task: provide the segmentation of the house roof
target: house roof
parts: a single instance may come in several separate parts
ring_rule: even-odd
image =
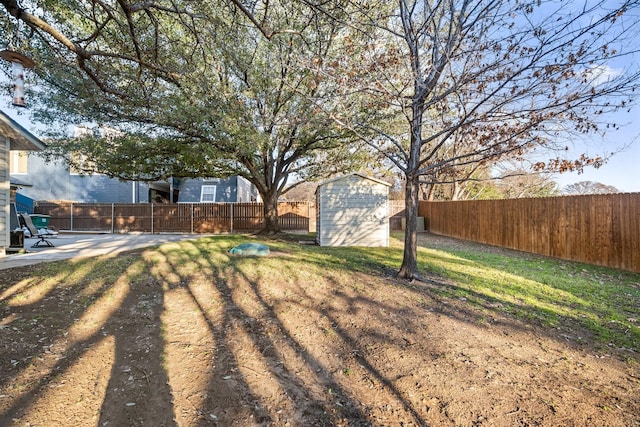
[[[10,186],[13,187],[19,188],[22,187],[32,187],[33,185],[29,183],[23,181],[12,176],[10,176]]]
[[[42,141],[25,129],[2,111],[0,109],[0,136],[10,139],[10,150],[22,150],[27,151],[44,150],[46,146]]]
[[[357,172],[344,175],[340,176],[326,180],[320,183],[319,183],[318,187],[322,186],[329,183],[343,179],[347,177],[353,176],[357,176],[363,179],[370,180],[376,183],[391,187],[392,185],[386,182],[366,175]]]

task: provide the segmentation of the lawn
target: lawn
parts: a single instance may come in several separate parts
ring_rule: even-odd
[[[640,423],[640,327],[640,275],[421,234],[418,265],[428,280],[411,283],[394,278],[402,258],[402,235],[393,235],[391,248],[323,248],[308,244],[311,236],[289,235],[276,240],[238,235],[210,237],[116,255],[4,270],[0,282],[0,369],[0,425],[461,425],[634,425]],[[228,254],[231,247],[252,240],[268,244],[272,251],[269,257],[239,257]]]

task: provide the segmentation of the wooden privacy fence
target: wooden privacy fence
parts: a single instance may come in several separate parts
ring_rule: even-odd
[[[418,215],[425,217],[426,229],[435,234],[459,238],[543,255],[640,272],[640,193],[628,194],[590,195],[524,199],[441,202],[420,202]]]
[[[132,232],[149,232],[153,233],[172,232],[201,233],[229,233],[261,230],[263,223],[263,205],[259,203],[195,203],[173,204],[125,204],[50,202],[35,202],[34,212],[50,216],[50,225],[59,229],[74,231],[98,231],[115,233]],[[302,230],[315,231],[315,202],[283,202],[278,205],[280,227],[284,230]],[[389,204],[390,226],[392,230],[401,230],[401,220],[404,216],[404,201],[391,200]]]
[[[262,203],[195,203],[173,204],[120,204],[90,203],[68,203],[36,202],[34,209],[35,213],[49,215],[51,226],[64,230],[77,231],[98,231],[115,233],[132,232],[148,232],[153,233],[172,232],[195,233],[229,233],[261,230],[264,220]],[[315,227],[315,206],[308,202],[285,202],[278,205],[280,227],[284,230],[309,230],[310,226]],[[311,217],[314,221],[310,224]]]
[[[425,228],[433,233],[549,256],[640,272],[640,193],[623,194],[570,196],[546,198],[441,202],[420,202],[418,216],[425,218]],[[72,231],[135,232],[231,233],[261,230],[264,222],[262,204],[258,203],[119,204],[58,203],[36,202],[34,209],[36,213],[50,215],[50,226]],[[283,202],[278,205],[280,225],[283,230],[302,230],[315,231],[315,202]],[[390,229],[401,230],[401,220],[404,216],[404,201],[391,200],[389,206]]]

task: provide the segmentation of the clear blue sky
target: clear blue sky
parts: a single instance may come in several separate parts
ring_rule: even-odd
[[[607,134],[602,138],[595,138],[586,145],[575,147],[576,153],[586,152],[592,156],[600,155],[604,157],[614,153],[605,165],[597,169],[593,168],[586,168],[582,174],[574,173],[561,174],[557,176],[556,180],[561,188],[579,181],[591,181],[613,186],[622,192],[640,192],[640,105],[628,113],[617,115],[621,123],[625,124],[621,129]],[[588,139],[585,138],[585,145]]]
[[[611,131],[603,136],[584,136],[581,141],[576,141],[568,157],[575,158],[584,153],[592,157],[599,156],[609,159],[605,165],[597,169],[593,168],[586,168],[582,174],[570,173],[557,175],[556,180],[561,188],[567,185],[582,181],[591,181],[613,186],[623,192],[640,192],[640,104],[630,112],[622,112],[610,115],[608,119],[622,126],[618,131]],[[637,41],[637,7],[618,20],[616,25],[622,25],[630,33],[616,42],[618,50],[629,54],[623,56],[610,58],[603,71],[603,78],[610,77],[615,77],[626,71],[632,73],[638,70],[640,61],[639,48]],[[577,1],[566,5],[562,2],[549,2],[563,7],[586,7],[587,2]],[[619,2],[615,0],[605,0],[604,9],[609,10],[619,7]]]

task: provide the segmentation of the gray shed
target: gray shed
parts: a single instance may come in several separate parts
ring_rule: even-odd
[[[357,173],[347,175],[321,182],[316,191],[316,221],[317,243],[321,246],[361,246],[376,247],[389,245],[389,183]]]

